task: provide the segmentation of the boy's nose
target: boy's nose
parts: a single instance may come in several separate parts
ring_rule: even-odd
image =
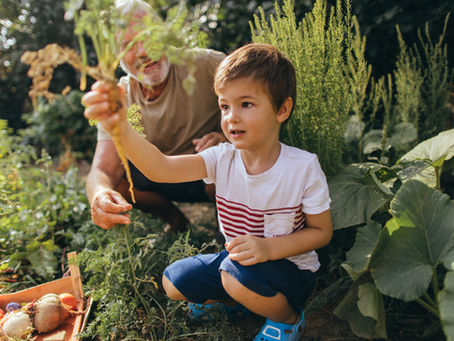
[[[234,110],[232,107],[229,111],[228,116],[228,121],[231,122],[238,122],[239,120],[239,116],[237,110]]]

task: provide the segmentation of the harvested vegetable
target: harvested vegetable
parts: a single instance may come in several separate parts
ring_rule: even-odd
[[[33,332],[33,327],[32,322],[28,314],[21,310],[16,310],[6,314],[4,318],[6,320],[3,325],[3,330],[7,335],[9,337],[22,339],[26,338],[29,334]]]
[[[36,330],[41,333],[47,332],[55,329],[67,318],[69,314],[70,308],[62,303],[61,300],[57,294],[50,293],[45,295],[38,299],[34,305],[33,310],[33,325]]]
[[[14,311],[14,310],[21,309],[21,305],[19,303],[15,302],[11,302],[7,304],[6,309],[7,312]]]
[[[69,293],[63,293],[58,295],[63,305],[69,306],[71,310],[75,310],[77,306],[77,300],[75,296]]]
[[[51,44],[36,52],[27,51],[21,58],[22,62],[31,65],[30,69],[27,74],[33,79],[33,85],[29,93],[35,105],[37,96],[44,96],[51,101],[55,95],[48,90],[52,77],[54,69],[59,65],[67,63],[82,73],[80,89],[85,91],[87,74],[97,80],[103,80],[113,85],[109,95],[110,112],[116,113],[121,107],[117,86],[116,71],[121,59],[129,49],[133,48],[138,41],[142,41],[147,53],[153,60],[157,60],[162,56],[166,55],[173,64],[186,65],[189,72],[182,85],[189,93],[195,82],[195,69],[192,47],[203,45],[205,35],[199,29],[197,19],[191,22],[186,20],[189,13],[183,3],[168,10],[165,20],[159,16],[158,12],[152,9],[152,15],[147,15],[141,20],[137,35],[126,46],[122,46],[120,37],[124,34],[124,30],[134,18],[132,15],[125,15],[117,7],[114,0],[69,0],[66,4],[67,10],[64,17],[68,20],[75,20],[75,32],[79,39],[80,55],[74,50]],[[116,127],[113,133],[112,139],[118,154],[123,164],[128,181],[132,202],[135,203],[132,181],[128,162]],[[85,44],[86,35],[90,38],[96,53],[98,63],[96,67],[89,66]]]

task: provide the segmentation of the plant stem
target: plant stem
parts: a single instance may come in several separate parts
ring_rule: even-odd
[[[425,298],[431,306],[436,307],[437,305],[434,300],[430,297],[430,295],[426,292],[424,295]]]
[[[441,167],[434,167],[436,175],[436,189],[441,190]]]
[[[129,243],[128,232],[128,226],[123,226],[122,229],[123,234],[127,251],[128,253],[128,258],[130,266],[132,277],[132,285],[135,293],[141,302],[147,314],[150,318],[152,314],[147,303],[144,299],[142,295],[140,293],[137,287],[137,284],[135,272],[131,251]],[[154,334],[154,328],[153,331],[153,336],[156,341],[156,337]]]
[[[431,313],[437,317],[439,320],[440,318],[440,316],[438,310],[424,301],[423,299],[419,298],[415,301],[418,303]]]

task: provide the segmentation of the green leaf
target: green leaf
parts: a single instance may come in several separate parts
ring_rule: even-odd
[[[353,332],[360,337],[369,338],[387,338],[384,308],[382,297],[378,292],[374,284],[369,282],[361,283],[355,282],[349,290],[347,294],[339,305],[335,308],[334,313],[338,317],[348,321]],[[361,313],[360,306],[369,315],[377,316],[378,320],[365,315]]]
[[[345,168],[329,182],[330,195],[332,200],[331,207],[331,212],[333,220],[333,225],[335,229],[339,229],[362,224],[369,222],[372,215],[374,213],[386,203],[391,200],[390,191],[381,184],[380,185],[375,175],[376,171],[384,167],[375,163],[351,164]]]
[[[434,137],[424,141],[419,144],[402,157],[398,162],[398,164],[402,163],[404,164],[410,162],[410,168],[407,167],[402,170],[402,179],[403,181],[411,177],[424,183],[431,187],[436,187],[437,182],[435,169],[432,167],[440,168],[444,162],[452,158],[454,154],[454,129],[453,129],[442,132]],[[419,162],[413,164],[413,162]]]
[[[367,282],[358,286],[358,302],[357,304],[360,311],[364,316],[372,318],[378,322],[375,328],[379,335],[386,335],[385,314],[383,299],[382,295],[378,291],[376,286],[371,282]]]
[[[359,118],[355,115],[350,116],[350,117],[345,130],[344,135],[345,141],[348,143],[358,141],[360,140],[363,134],[365,126],[365,123]]]
[[[358,228],[354,245],[347,253],[346,261],[341,265],[349,274],[353,280],[357,280],[363,273],[367,271],[371,254],[378,240],[382,226],[376,222],[372,221],[365,226]]]
[[[383,294],[407,301],[412,301],[423,295],[430,284],[435,267],[442,261],[449,270],[454,259],[454,204],[448,196],[416,180],[409,180],[403,184],[391,204],[391,212],[393,217],[386,225],[380,234],[379,241],[373,252],[370,263],[371,273],[378,287]]]
[[[404,155],[401,159],[402,161],[425,160],[429,160],[433,163],[440,159],[444,158],[444,161],[451,159],[454,155],[454,128],[446,131],[442,132],[436,136],[422,142],[410,151]]]
[[[41,276],[48,279],[51,279],[55,273],[58,265],[58,261],[54,253],[57,248],[51,239],[47,241],[42,243],[36,241],[28,245],[27,246],[28,254],[27,259],[30,261],[32,269]]]
[[[375,130],[371,130],[365,134],[363,138],[363,143],[364,145],[363,152],[366,156],[367,155],[377,150],[381,150],[382,148],[383,130],[373,129]],[[386,143],[386,148],[390,147],[389,143]]]
[[[390,144],[397,150],[405,150],[409,144],[417,139],[417,130],[412,123],[399,123],[394,126],[392,130],[391,135],[389,139]]]
[[[446,275],[444,283],[444,289],[439,293],[438,298],[439,303],[440,317],[444,332],[447,338],[447,341],[454,341],[454,271],[449,271]]]

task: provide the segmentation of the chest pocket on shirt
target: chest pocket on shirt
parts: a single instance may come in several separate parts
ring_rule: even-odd
[[[292,232],[294,224],[295,217],[295,213],[271,214],[264,214],[264,237],[272,237],[277,236],[286,235]]]

